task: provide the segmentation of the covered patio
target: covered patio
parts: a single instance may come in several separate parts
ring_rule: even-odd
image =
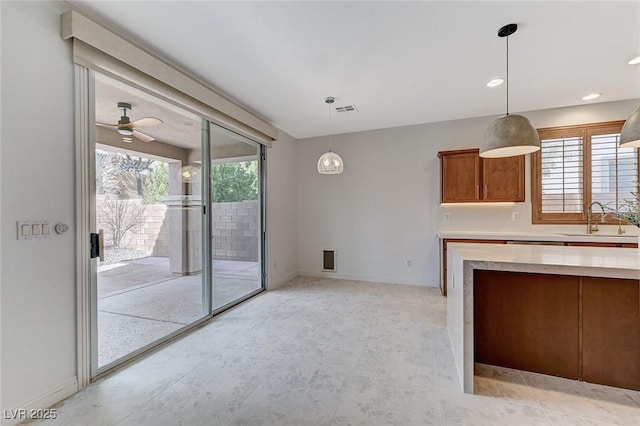
[[[202,273],[191,275],[178,275],[170,272],[169,257],[159,257],[149,256],[140,258],[120,261],[98,267],[98,356],[100,365],[105,365],[129,353],[181,328],[203,316],[202,301]],[[214,310],[262,287],[261,286],[259,262],[223,260],[213,260],[213,306]]]

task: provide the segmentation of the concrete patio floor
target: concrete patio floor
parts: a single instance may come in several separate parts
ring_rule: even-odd
[[[98,366],[103,366],[121,357],[185,326],[203,316],[202,301],[202,274],[183,276],[176,276],[170,272],[168,258],[156,257],[146,257],[98,267]],[[213,260],[213,305],[215,310],[261,287],[259,263],[255,262]]]

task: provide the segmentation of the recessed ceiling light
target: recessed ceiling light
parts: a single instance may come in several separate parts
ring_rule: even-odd
[[[591,93],[593,94],[588,94],[581,99],[587,101],[595,99],[601,96],[601,93]]]
[[[638,56],[628,61],[628,64],[633,65],[635,65],[640,64],[640,56]]]
[[[500,85],[504,82],[504,79],[498,78],[497,78],[490,81],[486,84],[488,88],[489,87],[496,87]]]

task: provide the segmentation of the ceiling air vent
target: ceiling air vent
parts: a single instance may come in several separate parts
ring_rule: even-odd
[[[354,105],[347,105],[343,106],[340,106],[335,108],[337,113],[350,113],[357,112],[356,106]]]

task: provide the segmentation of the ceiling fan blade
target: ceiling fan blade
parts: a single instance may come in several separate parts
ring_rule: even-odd
[[[136,127],[153,126],[158,125],[163,123],[164,122],[160,119],[151,117],[146,117],[137,120],[131,123],[132,127]]]
[[[143,142],[150,142],[155,140],[154,138],[148,135],[137,130],[133,130],[133,136]]]
[[[119,125],[115,124],[112,124],[96,122],[96,125],[100,126],[109,127],[116,127]]]

